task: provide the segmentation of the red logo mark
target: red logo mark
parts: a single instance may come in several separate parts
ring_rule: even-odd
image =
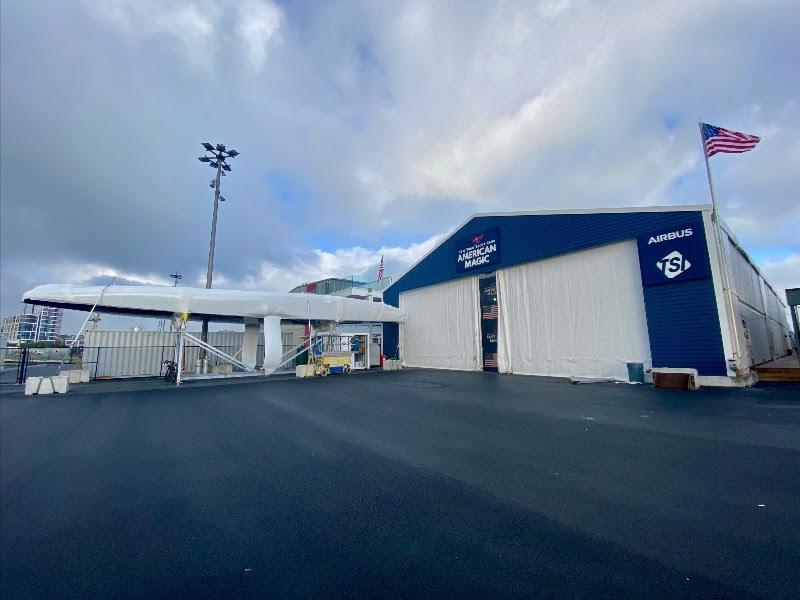
[[[477,235],[473,237],[472,236],[472,241],[473,245],[476,244],[478,244],[483,238],[483,234],[479,235]]]

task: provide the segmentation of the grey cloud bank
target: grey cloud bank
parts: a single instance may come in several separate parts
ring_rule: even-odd
[[[2,313],[15,312],[22,290],[47,281],[100,281],[116,273],[133,282],[159,283],[175,268],[185,273],[188,284],[201,282],[207,253],[211,170],[196,161],[201,141],[224,142],[241,152],[223,186],[215,280],[219,285],[285,290],[304,280],[331,275],[372,274],[383,251],[389,274],[398,274],[455,224],[474,211],[707,202],[708,194],[696,124],[698,115],[713,123],[763,136],[757,150],[742,156],[714,156],[712,164],[723,214],[777,286],[800,285],[800,206],[796,192],[800,169],[800,80],[797,76],[799,6],[794,2],[511,2],[502,4],[333,2],[308,5],[253,0],[246,2],[63,2],[3,3],[0,80]]]

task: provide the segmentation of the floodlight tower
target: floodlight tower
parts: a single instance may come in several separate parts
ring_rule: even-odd
[[[221,178],[231,171],[231,167],[226,163],[226,159],[236,157],[239,153],[233,149],[228,149],[222,144],[213,145],[207,142],[202,144],[206,152],[205,156],[198,157],[199,161],[206,163],[211,167],[216,169],[216,177],[210,181],[210,187],[214,189],[214,202],[208,260],[206,284],[207,289],[212,288],[213,269],[215,246],[216,228],[219,202],[226,199],[220,195],[220,184]],[[207,343],[208,325],[208,319],[204,317],[202,329],[202,340]]]
[[[169,275],[170,278],[174,280],[173,287],[177,287],[180,279],[182,279],[182,275],[177,271],[174,273]],[[158,325],[159,331],[165,331],[167,319],[161,318]]]
[[[170,274],[169,277],[173,279],[174,281],[173,287],[177,287],[179,282],[182,278],[182,276],[177,270],[174,274]]]

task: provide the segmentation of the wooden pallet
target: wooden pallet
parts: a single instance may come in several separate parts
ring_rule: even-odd
[[[760,381],[787,382],[800,382],[800,368],[786,368],[764,367],[755,367],[754,369],[757,373]]]

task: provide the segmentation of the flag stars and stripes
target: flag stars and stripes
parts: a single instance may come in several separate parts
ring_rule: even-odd
[[[750,151],[759,143],[760,137],[730,130],[704,123],[703,122],[702,127],[703,140],[707,156],[710,157],[718,153],[741,153]]]
[[[377,274],[377,281],[382,281],[384,277],[384,258],[382,254]]]

